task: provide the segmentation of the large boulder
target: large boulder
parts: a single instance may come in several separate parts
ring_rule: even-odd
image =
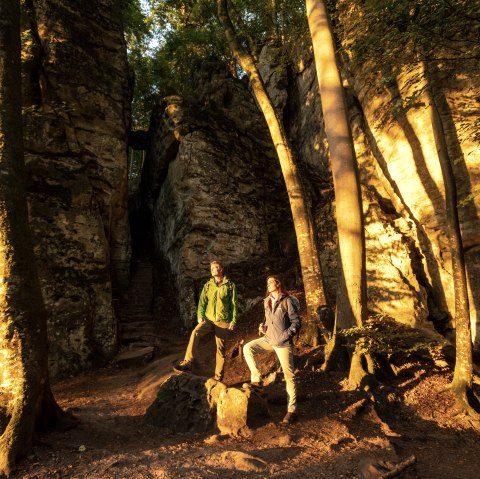
[[[221,433],[233,436],[248,435],[251,427],[258,425],[269,416],[266,400],[253,389],[249,387],[242,388],[228,387],[224,384],[213,379],[183,373],[178,375],[172,375],[160,386],[155,399],[148,409],[145,415],[145,422],[160,427],[166,427],[176,432],[207,432],[213,430],[215,424]]]
[[[215,422],[215,413],[216,401],[221,391],[227,387],[222,383],[199,376],[188,374],[173,374],[160,386],[156,398],[146,411],[145,422],[159,427],[166,427],[177,432],[206,432],[213,429]]]

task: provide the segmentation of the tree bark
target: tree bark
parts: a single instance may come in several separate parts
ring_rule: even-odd
[[[428,97],[431,122],[445,189],[445,196],[447,231],[451,255],[453,283],[455,302],[456,357],[454,374],[451,386],[452,391],[456,398],[460,410],[474,416],[478,416],[478,412],[473,409],[469,398],[473,398],[473,369],[472,342],[466,270],[457,204],[457,191],[452,164],[448,151],[443,125],[435,97],[435,77],[426,61],[425,70],[428,87],[426,91]],[[474,406],[478,407],[478,400]]]
[[[320,331],[326,341],[328,338],[327,327],[322,321],[322,309],[326,307],[326,300],[322,273],[311,215],[301,180],[288,138],[281,121],[270,99],[252,56],[242,48],[236,37],[236,33],[228,13],[227,0],[217,0],[218,15],[224,29],[228,44],[240,65],[248,76],[253,93],[264,116],[276,149],[289,198],[296,235],[304,285],[307,307],[307,319],[302,337],[306,342],[314,346],[318,345]]]
[[[306,0],[308,22],[312,39],[326,134],[329,147],[335,194],[340,270],[339,285],[337,297],[337,313],[338,327],[345,328],[362,325],[365,321],[367,296],[366,289],[366,265],[364,223],[359,176],[352,137],[345,102],[342,83],[336,58],[333,36],[324,0]]]
[[[52,397],[48,382],[46,316],[38,279],[35,269],[33,250],[28,222],[25,186],[25,173],[23,153],[21,102],[20,29],[20,8],[18,0],[0,1],[0,228],[0,415],[0,435],[0,476],[9,476],[18,457],[26,453],[31,445],[35,427],[39,421],[45,424],[45,417],[41,417],[42,405],[47,400],[52,407]]]

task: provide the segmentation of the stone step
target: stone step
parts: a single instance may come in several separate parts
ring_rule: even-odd
[[[139,284],[140,283],[132,284],[129,290],[130,295],[132,295],[132,293],[135,293],[142,296],[151,295],[152,291],[152,280],[147,280]]]
[[[129,313],[126,310],[123,316],[127,321],[125,322],[129,323],[137,321],[152,321],[152,314],[148,312],[144,311],[144,312]]]
[[[129,350],[133,350],[140,349],[148,347],[155,347],[155,343],[154,345],[151,341],[135,341],[127,343],[125,345],[128,349]]]
[[[155,348],[151,346],[147,346],[140,349],[135,349],[122,351],[118,354],[114,360],[114,363],[121,367],[135,367],[143,365],[152,360],[154,356]]]
[[[120,333],[123,334],[123,333],[138,332],[144,333],[146,332],[151,333],[155,333],[156,331],[154,324],[150,321],[137,321],[133,322],[128,322],[120,324]]]
[[[149,302],[145,303],[143,303],[132,304],[125,306],[124,310],[130,314],[141,313],[145,313],[150,312],[151,306],[150,300]]]
[[[155,342],[160,340],[159,335],[154,332],[146,331],[130,331],[120,335],[121,341],[123,343],[134,340],[139,340],[146,341],[151,343],[155,343]]]

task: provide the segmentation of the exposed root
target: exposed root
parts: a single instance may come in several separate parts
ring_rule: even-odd
[[[370,353],[366,352],[361,346],[359,341],[356,346],[351,359],[349,378],[348,380],[351,388],[356,389],[360,389],[368,391],[377,383],[374,373],[374,369],[375,363]]]
[[[305,362],[304,367],[306,369],[314,369],[318,366],[324,363],[325,358],[325,354],[324,349],[322,346],[318,346],[315,350],[310,353],[309,356]]]
[[[378,479],[388,479],[393,478],[397,476],[404,470],[408,467],[416,463],[416,459],[415,455],[412,455],[404,461],[401,462],[396,465],[393,469],[386,473],[380,476]]]
[[[476,422],[480,424],[480,403],[477,396],[472,391],[468,391],[466,388],[461,391],[456,391],[452,389],[452,392],[454,395],[456,403],[456,414],[453,416],[459,416],[463,414],[467,416],[472,421]]]
[[[330,341],[325,348],[325,360],[322,366],[322,371],[347,371],[349,368],[349,360],[347,348],[336,341]]]

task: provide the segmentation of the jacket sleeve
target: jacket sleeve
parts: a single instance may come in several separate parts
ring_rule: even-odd
[[[289,338],[292,338],[300,329],[301,325],[301,321],[298,309],[294,305],[292,300],[290,297],[287,299],[288,317],[289,315],[290,325],[287,330]]]
[[[206,309],[208,301],[205,284],[202,289],[199,300],[197,311],[197,319],[201,319],[205,318]]]
[[[231,308],[232,314],[231,318],[231,323],[236,324],[237,310],[237,300],[236,287],[235,283],[232,283]]]

